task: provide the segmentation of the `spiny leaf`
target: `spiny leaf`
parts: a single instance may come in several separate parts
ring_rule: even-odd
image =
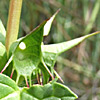
[[[14,69],[17,71],[18,77],[22,75],[23,76],[26,78],[28,77],[30,78],[33,71],[34,71],[38,68],[37,67],[41,60],[41,44],[43,36],[43,28],[46,22],[43,22],[41,25],[28,35],[22,39],[21,40],[18,45],[16,49],[15,50],[13,56],[14,54],[13,59]]]
[[[56,16],[60,10],[61,9],[58,9],[55,14],[51,17],[49,17],[51,18],[47,20],[43,28],[43,36],[47,36],[49,34],[51,27],[53,21]],[[12,44],[10,48],[10,54],[14,52],[16,48],[16,47],[18,44],[24,37],[23,37],[19,39]],[[14,49],[13,50],[13,48],[14,48]]]
[[[53,21],[55,17],[59,11],[59,9],[49,20],[44,22],[44,24],[40,25],[36,30],[29,35],[24,38],[22,38],[19,42],[19,46],[17,41],[17,48],[15,48],[15,52],[10,50],[10,52],[14,52],[13,63],[14,61],[14,67],[18,74],[18,78],[21,75],[25,77],[31,77],[31,75],[32,71],[36,69],[38,65],[39,61],[40,63],[41,53],[41,45],[43,34],[46,35],[48,35]],[[13,47],[12,45],[11,49]]]
[[[53,69],[55,63],[58,56],[62,53],[68,50],[77,45],[86,39],[90,37],[99,33],[100,33],[100,31],[96,32],[95,32],[91,34],[78,38],[65,42],[60,43],[56,44],[44,45],[40,46],[42,47],[42,53],[45,64],[46,64],[52,73],[53,73],[54,70]],[[39,66],[42,71],[44,79],[44,84],[48,82],[50,76],[49,76],[48,72],[44,69],[43,70],[43,65],[42,64]]]
[[[29,88],[30,89],[25,88],[22,90],[21,95],[21,100],[73,100],[77,99],[77,95],[72,92],[69,88],[59,83],[55,82],[51,84],[49,83],[43,86],[39,85],[35,85]]]
[[[58,55],[59,55],[64,52],[72,48],[73,47],[74,47],[86,39],[92,36],[100,33],[100,31],[96,31],[98,32],[95,32],[91,34],[80,37],[69,41],[56,44],[44,45],[42,45],[42,50],[45,63],[50,67],[53,67],[56,59]]]

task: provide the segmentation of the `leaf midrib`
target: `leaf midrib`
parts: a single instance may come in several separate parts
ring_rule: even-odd
[[[8,85],[4,83],[0,83],[2,85],[12,88],[14,91],[15,89],[14,88],[9,85]]]
[[[12,92],[5,96],[1,98],[0,99],[1,100],[12,94],[19,92],[21,91],[14,91],[16,92]]]

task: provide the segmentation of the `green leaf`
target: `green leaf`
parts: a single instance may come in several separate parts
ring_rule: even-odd
[[[41,44],[43,37],[43,29],[46,22],[44,22],[32,32],[30,33],[32,34],[27,35],[27,36],[21,39],[17,47],[14,52],[13,57],[14,70],[15,69],[17,71],[18,77],[22,75],[23,76],[26,78],[29,77],[30,79],[32,72],[36,70],[39,63],[40,63],[42,55],[41,54]]]
[[[53,67],[55,63],[57,56],[58,56],[62,53],[74,47],[86,39],[92,36],[100,33],[100,31],[96,31],[98,32],[95,32],[91,34],[80,37],[69,41],[56,44],[44,45],[42,45],[42,49],[43,57],[45,62],[49,67]]]
[[[15,55],[13,56],[13,60],[14,68],[17,72],[18,76],[17,79],[18,77],[17,81],[21,75],[25,77],[25,78],[27,77],[31,77],[31,75],[34,69],[35,71],[37,67],[40,62],[41,58],[41,44],[43,36],[43,34],[46,35],[48,35],[53,21],[55,17],[59,11],[59,10],[47,21],[46,21],[36,29],[29,35],[23,38],[22,38],[18,41],[17,41],[11,45],[9,53],[11,57],[11,54]]]
[[[47,21],[46,21],[36,29],[29,35],[16,42],[15,43],[15,44],[11,46],[10,51],[10,56],[12,52],[14,55],[13,60],[14,64],[14,68],[17,72],[18,73],[18,77],[22,75],[22,76],[27,77],[31,77],[32,72],[35,70],[36,70],[37,67],[40,62],[42,57],[41,52],[41,44],[43,36],[44,34],[44,36],[48,35],[53,21],[55,17],[60,10],[60,9]],[[17,42],[17,46],[16,44]]]
[[[0,100],[73,100],[77,99],[77,95],[75,94],[67,87],[66,86],[56,82],[52,82],[45,85],[44,86],[40,85],[35,85],[29,88],[24,88],[19,90],[19,89],[15,82],[7,76],[2,74],[0,74]]]
[[[29,88],[24,88],[21,93],[21,100],[74,100],[78,98],[76,94],[75,94],[67,87],[66,86],[56,82],[52,83],[51,84],[49,83],[43,86],[39,85],[35,85],[31,87],[28,89]]]
[[[20,94],[19,88],[17,86],[15,82],[5,75],[1,74],[0,75],[0,100],[19,100],[20,96],[19,94]]]
[[[4,45],[0,42],[0,72],[2,70],[6,63],[7,59],[6,50]]]
[[[50,16],[50,20],[49,18],[45,23],[44,27],[43,28],[43,36],[47,36],[49,34],[51,27],[52,24],[54,19],[60,10],[61,9],[58,9],[55,14],[51,17]],[[24,37],[23,37],[19,39],[11,45],[10,49],[10,53],[13,53],[14,52],[16,47],[18,44]],[[13,50],[13,48],[14,48],[14,49]]]
[[[0,42],[2,42],[5,46],[5,40],[6,32],[1,20],[0,21]]]
[[[69,41],[56,44],[44,45],[40,46],[42,47],[42,52],[43,58],[45,63],[51,71],[53,73],[54,70],[53,69],[55,63],[58,56],[62,53],[68,50],[77,45],[86,39],[90,37],[99,33],[100,33],[100,31],[94,33],[78,38],[74,39]],[[43,69],[43,65],[39,66],[42,71],[44,78],[45,82],[44,80],[44,84],[47,83],[49,76],[47,71],[45,70],[47,69]]]
[[[57,12],[48,20],[44,26],[44,31],[43,36],[47,36],[49,34],[51,27],[53,21],[56,16],[60,10],[61,9],[57,10]]]

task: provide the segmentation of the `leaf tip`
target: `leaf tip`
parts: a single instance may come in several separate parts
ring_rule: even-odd
[[[44,36],[47,36],[49,34],[51,27],[52,23],[54,19],[61,9],[59,8],[53,16],[47,20],[46,24],[44,26],[44,33],[43,31]]]

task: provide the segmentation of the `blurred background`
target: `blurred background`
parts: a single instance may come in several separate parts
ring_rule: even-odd
[[[61,8],[61,10],[54,20],[49,36],[45,37],[44,39],[44,43],[47,44],[57,43],[66,41],[85,35],[96,31],[100,31],[100,0],[23,0],[23,5],[21,17],[20,28],[19,33],[19,37],[25,36],[27,34],[42,22],[50,17],[60,8]],[[100,100],[100,35],[96,35],[83,42],[77,46],[73,48],[59,56],[55,65],[55,67],[57,71],[64,81],[65,82],[64,84],[71,88],[79,97],[78,100]],[[6,29],[8,15],[9,3],[10,0],[0,0],[0,18],[2,21]]]

